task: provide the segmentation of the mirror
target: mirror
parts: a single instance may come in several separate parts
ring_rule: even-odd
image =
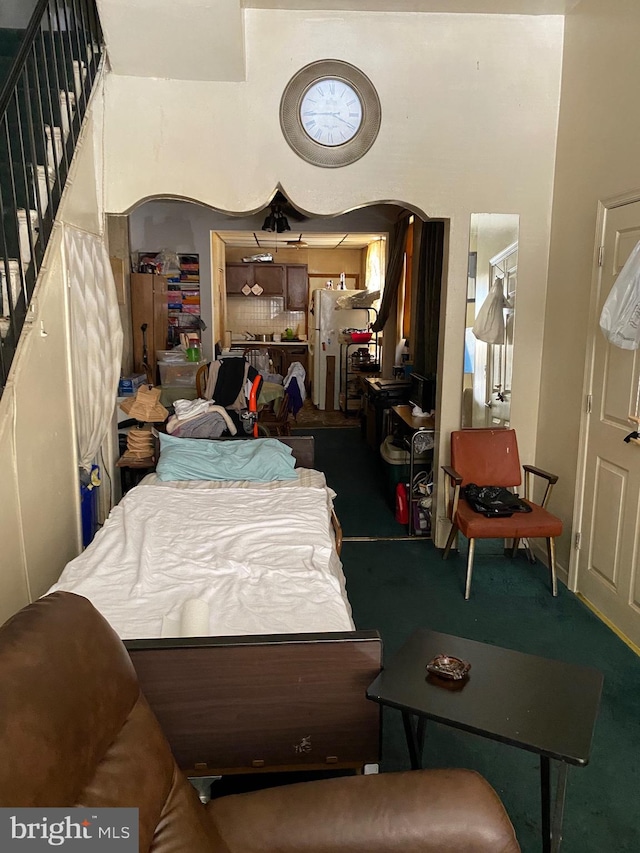
[[[509,426],[517,282],[519,216],[515,214],[491,214],[479,213],[471,215],[465,328],[462,427],[471,428]]]

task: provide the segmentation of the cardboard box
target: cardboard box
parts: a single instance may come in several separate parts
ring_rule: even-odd
[[[134,396],[140,386],[146,382],[146,374],[138,374],[127,377],[121,377],[119,381],[118,392],[118,396]]]

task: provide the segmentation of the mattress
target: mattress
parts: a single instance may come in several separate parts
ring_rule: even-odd
[[[122,639],[174,636],[166,626],[178,623],[185,608],[197,601],[206,612],[207,630],[198,633],[213,636],[310,632],[350,631],[354,629],[341,561],[336,553],[330,519],[333,494],[320,472],[298,468],[298,480],[267,483],[193,481],[161,482],[152,473],[122,498],[88,548],[66,566],[59,580],[49,591],[66,590],[87,597],[107,619]]]

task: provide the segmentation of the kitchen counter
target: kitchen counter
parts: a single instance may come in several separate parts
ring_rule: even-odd
[[[308,341],[292,340],[283,340],[279,342],[273,341],[261,341],[239,340],[232,340],[232,348],[243,347],[272,347],[270,348],[278,347],[301,346],[308,347]]]

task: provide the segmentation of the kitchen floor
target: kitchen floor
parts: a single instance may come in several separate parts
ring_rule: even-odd
[[[324,411],[316,408],[308,396],[304,401],[302,409],[297,414],[295,418],[290,418],[291,429],[345,428],[360,428],[361,424],[359,416],[355,414],[347,416],[341,411]]]

